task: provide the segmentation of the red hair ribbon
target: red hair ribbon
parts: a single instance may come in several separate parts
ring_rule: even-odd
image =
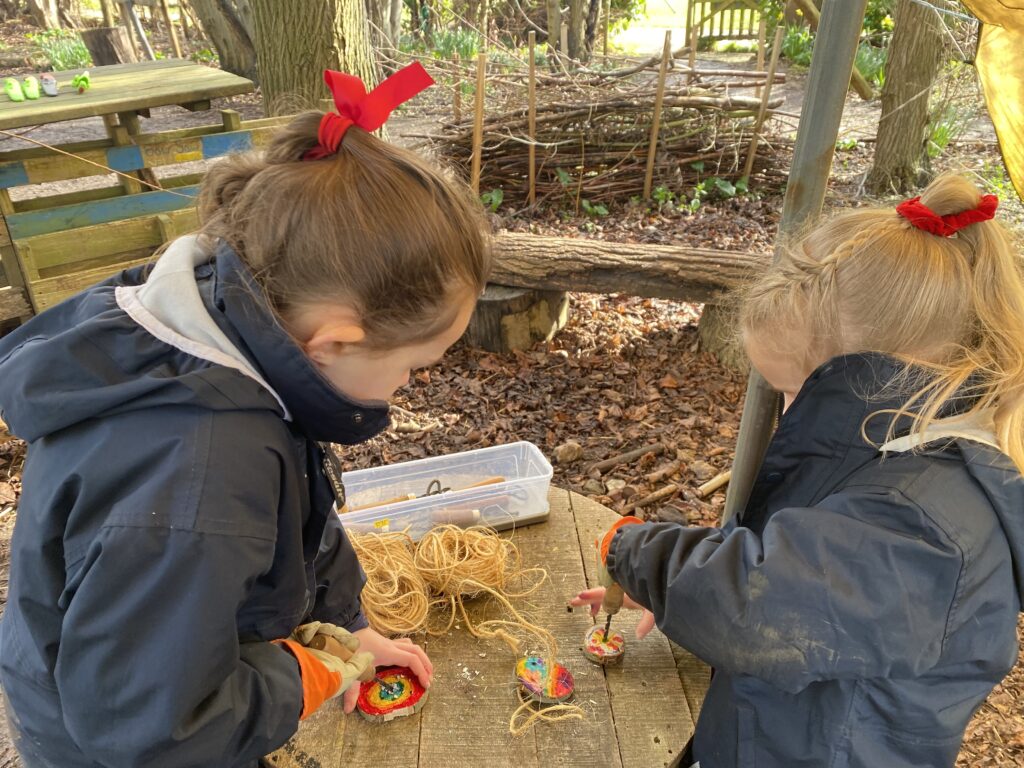
[[[957,213],[941,216],[920,202],[919,196],[905,201],[896,206],[896,212],[908,220],[914,227],[939,236],[948,237],[967,226],[994,218],[995,212],[998,205],[997,195],[988,194],[982,196],[977,207]]]
[[[344,73],[331,70],[324,70],[324,80],[332,94],[338,112],[326,113],[321,121],[318,133],[318,146],[305,153],[303,159],[319,159],[336,153],[348,128],[355,125],[367,131],[374,131],[384,124],[394,109],[431,85],[435,82],[419,62],[414,62],[391,75],[368,94],[360,78]]]

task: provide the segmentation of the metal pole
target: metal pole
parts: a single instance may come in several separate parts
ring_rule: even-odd
[[[825,0],[815,42],[813,54],[779,229],[780,237],[799,228],[801,224],[821,213],[837,137],[863,21],[867,0]],[[770,439],[778,396],[752,368],[743,410],[732,477],[727,493],[723,523],[745,507]]]

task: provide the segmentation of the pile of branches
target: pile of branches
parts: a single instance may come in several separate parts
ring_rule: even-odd
[[[536,199],[539,204],[622,202],[643,192],[658,79],[659,56],[623,69],[544,72],[536,75]],[[765,74],[738,70],[691,70],[678,58],[684,51],[673,54],[663,101],[652,188],[663,186],[679,195],[710,177],[726,180],[740,179],[761,102],[752,89],[766,82]],[[489,67],[486,90],[480,191],[500,189],[506,202],[523,203],[528,198],[529,148],[527,77],[525,61],[519,66],[506,58]],[[474,116],[470,66],[452,72],[450,63],[433,61],[430,66],[453,87],[470,92],[463,98],[460,119],[442,123],[441,133],[428,136],[437,154],[464,171],[469,179],[473,148]],[[776,191],[785,185],[786,172],[775,159],[789,150],[787,140],[762,134],[749,184],[763,191]],[[770,98],[767,117],[782,104],[782,98]]]

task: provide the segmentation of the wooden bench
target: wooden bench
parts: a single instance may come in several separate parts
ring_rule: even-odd
[[[197,227],[195,197],[202,174],[184,174],[159,180],[160,191],[139,185],[140,192],[128,195],[123,184],[69,193],[12,201],[8,191],[17,187],[108,174],[107,167],[126,174],[198,160],[206,160],[264,145],[283,118],[243,121],[236,112],[224,110],[221,125],[133,136],[134,144],[119,146],[109,139],[62,145],[58,149],[77,155],[72,157],[41,148],[5,153],[6,162],[0,163],[0,205],[6,226],[0,230],[0,247],[7,276],[13,287],[22,289],[33,313],[37,313],[120,270],[147,261],[158,246]],[[0,321],[4,320],[5,306],[16,306],[10,301],[0,304]]]

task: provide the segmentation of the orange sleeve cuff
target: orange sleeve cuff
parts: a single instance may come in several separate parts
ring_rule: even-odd
[[[611,542],[617,530],[622,527],[629,524],[639,524],[644,522],[634,516],[625,516],[620,519],[608,530],[603,539],[600,546],[600,561],[603,565],[606,561]]]
[[[342,684],[342,678],[339,673],[331,670],[304,647],[295,641],[284,639],[272,641],[282,646],[291,653],[298,663],[301,677],[303,694],[303,707],[300,717],[300,721],[309,716],[336,693]]]

